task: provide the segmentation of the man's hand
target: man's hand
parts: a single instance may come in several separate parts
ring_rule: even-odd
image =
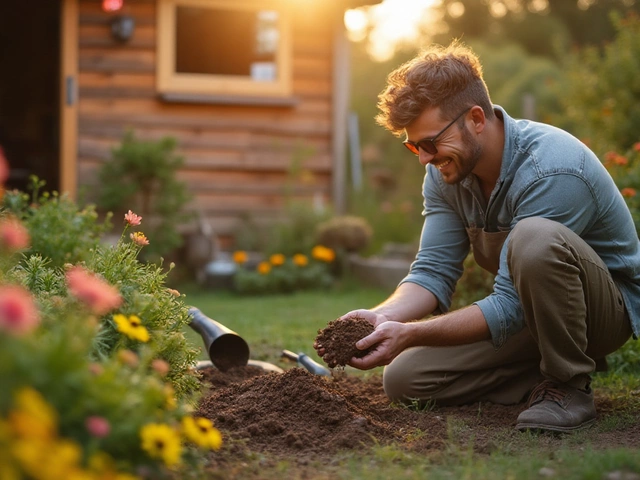
[[[374,326],[374,328],[383,323],[389,321],[386,316],[376,313],[370,310],[362,309],[357,309],[359,310],[354,310],[347,313],[338,318],[338,320],[344,320],[352,318],[360,318],[364,319],[370,323]],[[325,352],[324,347],[316,342],[314,342],[313,346],[315,350],[316,349],[318,356],[323,357]]]
[[[409,346],[410,332],[411,325],[397,322],[387,321],[378,325],[373,333],[362,339],[356,343],[356,347],[362,351],[370,347],[375,346],[374,350],[362,358],[352,358],[348,365],[361,370],[368,370],[379,366],[388,365],[397,356]]]

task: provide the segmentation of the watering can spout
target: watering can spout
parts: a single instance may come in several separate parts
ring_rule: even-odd
[[[208,317],[195,307],[190,307],[188,312],[191,318],[189,326],[202,337],[208,355],[212,363],[221,371],[226,371],[231,368],[245,366],[248,364],[250,353],[247,342],[235,332],[218,322]]]

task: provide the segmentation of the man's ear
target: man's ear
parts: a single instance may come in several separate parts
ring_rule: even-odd
[[[486,125],[486,118],[483,110],[480,106],[476,105],[477,106],[472,107],[470,111],[475,133],[479,134],[483,131]]]

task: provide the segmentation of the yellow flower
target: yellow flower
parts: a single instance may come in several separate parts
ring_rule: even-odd
[[[13,443],[12,453],[20,465],[29,476],[38,479],[47,480],[81,478],[80,462],[82,457],[82,449],[78,444],[70,440],[62,439],[54,442],[24,439]]]
[[[269,261],[272,265],[276,266],[280,266],[284,264],[286,260],[285,256],[283,254],[277,253],[279,254],[274,254],[270,256]]]
[[[17,470],[16,466],[12,462],[9,452],[5,450],[0,449],[0,478],[4,480],[20,480],[22,477]]]
[[[271,270],[271,266],[269,262],[264,261],[259,263],[257,267],[257,271],[261,274],[264,275],[268,274]]]
[[[247,262],[248,260],[248,256],[246,252],[244,251],[238,250],[233,253],[233,261],[238,264],[243,264]]]
[[[117,326],[117,330],[131,339],[146,342],[149,340],[149,332],[142,324],[141,319],[135,315],[127,316],[120,314],[113,315],[113,319]]]
[[[335,253],[333,249],[326,247],[322,245],[318,245],[313,248],[311,254],[314,259],[325,262],[329,263],[335,261]]]
[[[203,417],[196,417],[196,418],[187,416],[183,418],[182,423],[184,433],[187,438],[199,446],[217,450],[222,446],[222,438],[220,432],[214,427],[212,422],[208,419]]]
[[[302,254],[296,254],[297,255],[294,255],[292,261],[293,259],[294,264],[300,267],[305,267],[308,263],[308,258],[306,255]]]
[[[182,450],[179,436],[169,425],[152,423],[143,426],[140,432],[142,443],[142,449],[148,453],[150,457],[160,459],[168,466],[173,466],[179,464]]]
[[[55,436],[57,429],[57,413],[53,407],[49,404],[39,392],[30,387],[24,387],[15,393],[14,398],[14,402],[16,409],[10,412],[8,419],[10,428],[16,436],[29,439],[50,439]]]

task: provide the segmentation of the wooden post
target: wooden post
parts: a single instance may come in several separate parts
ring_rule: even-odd
[[[349,107],[350,69],[349,53],[350,49],[344,26],[344,9],[336,8],[335,19],[333,53],[333,99],[332,103],[333,117],[332,145],[333,163],[332,173],[333,183],[333,201],[334,211],[338,214],[344,214],[346,210],[346,157],[347,135],[348,130],[347,121]]]
[[[77,192],[77,137],[78,123],[77,114],[78,92],[77,82],[78,74],[78,24],[79,20],[78,7],[78,0],[62,0],[61,16],[60,23],[61,27],[60,50],[60,72],[61,76],[60,87],[60,146],[59,153],[60,175],[60,192],[68,194],[74,200]]]

